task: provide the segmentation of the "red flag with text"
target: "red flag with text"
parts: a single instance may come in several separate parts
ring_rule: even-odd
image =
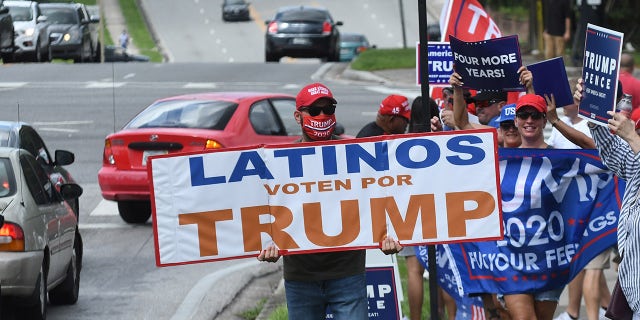
[[[459,39],[467,42],[471,42],[502,37],[502,34],[495,22],[491,18],[480,3],[476,0],[449,0],[444,3],[441,15],[440,27],[444,37],[443,41],[449,42],[449,36],[452,35]]]

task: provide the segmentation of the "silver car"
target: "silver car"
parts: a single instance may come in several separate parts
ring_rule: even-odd
[[[51,61],[52,58],[49,37],[49,25],[46,16],[42,15],[38,3],[33,1],[5,1],[4,5],[8,8],[13,20],[15,35],[14,43],[15,47],[14,56],[14,61],[29,61],[40,62]]]
[[[78,298],[80,274],[82,262],[82,242],[75,214],[65,200],[79,197],[83,189],[76,184],[62,184],[59,192],[32,154],[23,149],[0,147],[0,212],[4,219],[0,232],[0,274],[1,294],[3,299],[10,299],[9,305],[16,306],[20,319],[46,319],[47,300],[54,304],[75,304]]]

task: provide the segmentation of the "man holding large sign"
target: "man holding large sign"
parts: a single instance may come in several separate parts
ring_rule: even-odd
[[[366,254],[364,250],[343,251],[289,255],[284,256],[284,275],[286,296],[289,319],[297,319],[324,318],[328,307],[336,319],[368,319],[368,302],[366,294],[365,259]],[[315,83],[303,88],[296,97],[296,110],[294,116],[297,122],[302,125],[303,133],[300,142],[310,142],[337,139],[332,133],[335,127],[335,110],[337,102],[328,88],[321,84]],[[278,249],[275,245],[270,245],[259,254],[258,260],[263,261],[276,262],[280,255]],[[381,248],[385,254],[396,253],[402,248],[399,243],[391,238],[385,238]]]

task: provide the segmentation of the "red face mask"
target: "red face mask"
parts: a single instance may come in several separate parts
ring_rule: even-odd
[[[310,139],[315,140],[328,140],[331,136],[335,129],[336,120],[335,119],[335,115],[326,115],[323,113],[319,115],[314,117],[310,116],[303,116],[302,128],[305,133]]]

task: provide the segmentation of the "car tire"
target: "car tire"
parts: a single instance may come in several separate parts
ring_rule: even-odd
[[[119,213],[121,217],[125,222],[135,224],[145,224],[151,215],[151,205],[149,201],[118,201],[118,207]]]
[[[268,62],[279,62],[280,58],[280,57],[277,56],[269,53],[267,52],[265,52],[265,61]]]
[[[47,278],[46,267],[44,261],[43,261],[34,290],[33,295],[29,299],[26,306],[21,310],[23,315],[25,319],[38,320],[45,320],[47,311]]]
[[[71,305],[76,303],[79,295],[80,275],[82,255],[82,241],[79,233],[77,231],[76,233],[73,250],[67,271],[65,280],[49,292],[49,299],[52,304],[59,305]]]
[[[50,46],[47,47],[47,51],[44,62],[51,62],[53,58],[52,50]]]
[[[33,57],[33,62],[40,63],[38,62],[42,62],[42,53],[40,47],[40,42],[38,41],[35,46]]]

